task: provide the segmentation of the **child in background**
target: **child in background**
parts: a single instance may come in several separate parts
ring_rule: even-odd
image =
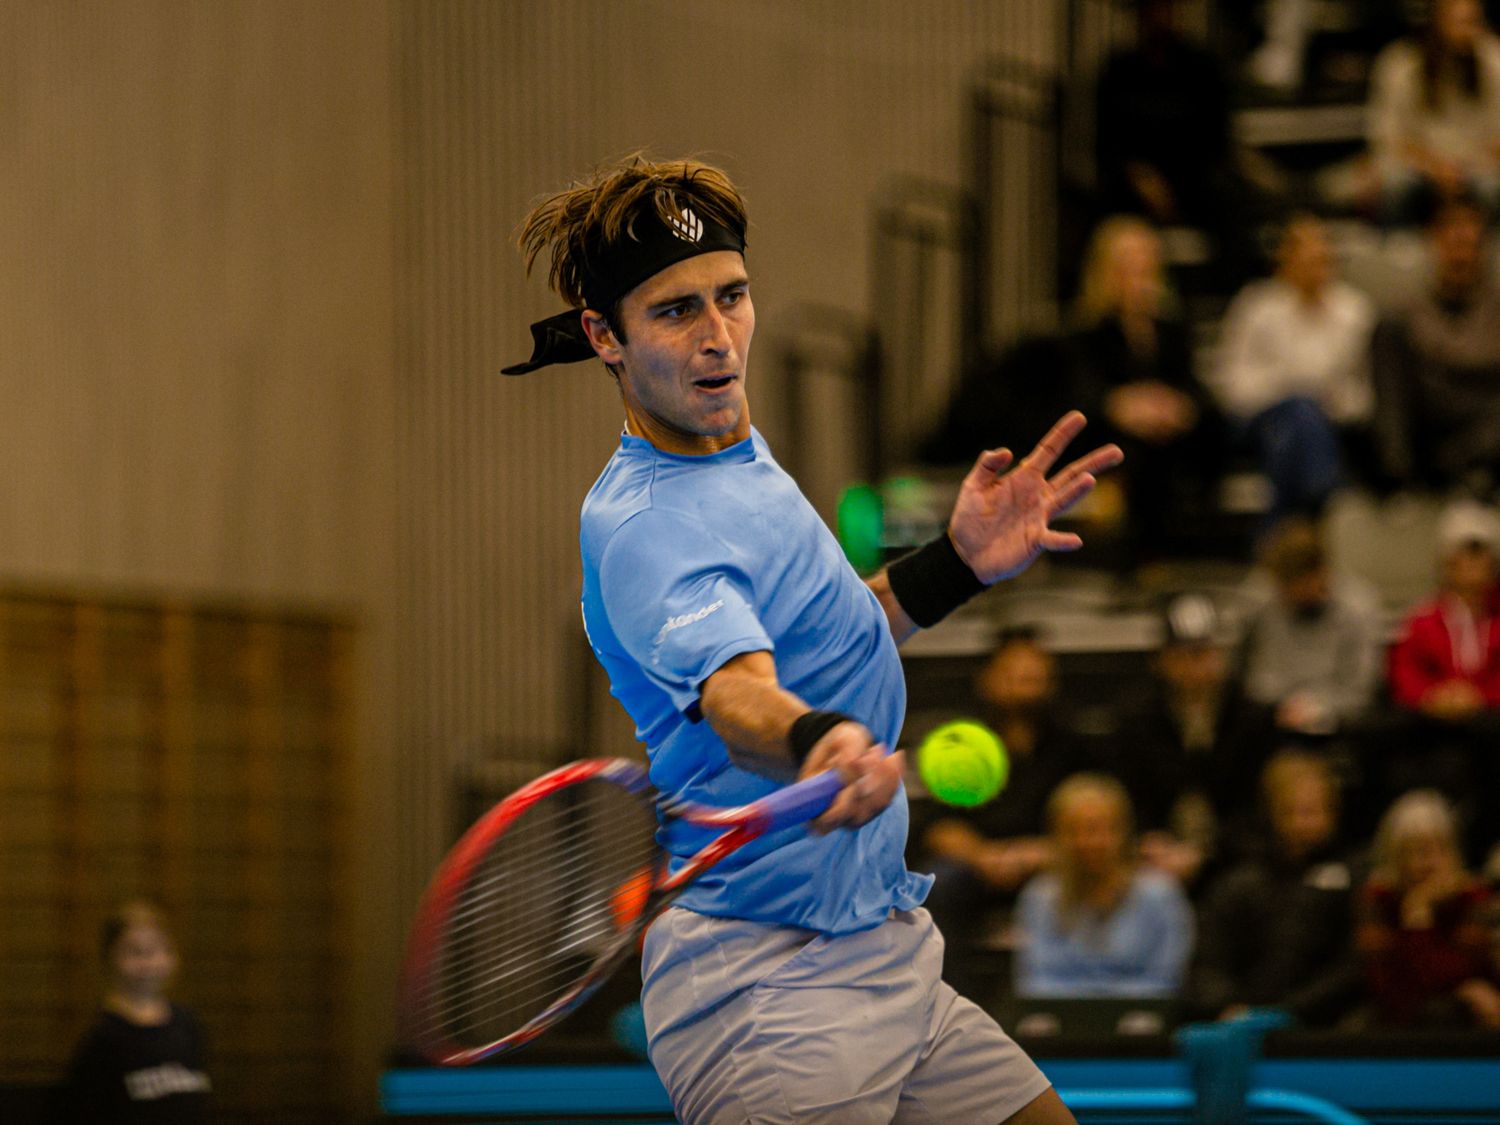
[[[56,1122],[160,1123],[195,1125],[208,1119],[209,1080],[203,1069],[203,1040],[196,1021],[188,1011],[169,1002],[165,992],[179,965],[175,947],[161,911],[149,902],[133,901],[118,908],[103,924],[101,950],[108,978],[101,1013],[74,1053],[59,1098]]]

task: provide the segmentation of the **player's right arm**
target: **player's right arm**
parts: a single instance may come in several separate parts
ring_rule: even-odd
[[[724,741],[735,764],[754,772],[783,777],[794,774],[800,779],[830,769],[838,770],[846,784],[828,811],[812,823],[815,830],[824,831],[839,827],[859,827],[889,806],[899,788],[905,759],[900,752],[888,756],[866,727],[852,720],[836,724],[820,737],[800,766],[792,745],[792,725],[812,708],[779,684],[773,657],[766,650],[735,655],[702,684],[700,702],[702,715]]]

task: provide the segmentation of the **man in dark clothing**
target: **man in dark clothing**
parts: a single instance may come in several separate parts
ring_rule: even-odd
[[[1482,496],[1492,495],[1500,483],[1500,291],[1487,275],[1485,217],[1473,202],[1457,201],[1442,208],[1429,231],[1435,272],[1431,287],[1377,325],[1372,347],[1372,373],[1376,397],[1375,431],[1386,473],[1397,483],[1447,490],[1460,486]]]
[[[1106,768],[1124,781],[1136,810],[1143,857],[1177,876],[1191,889],[1197,889],[1228,858],[1226,841],[1251,810],[1246,808],[1272,737],[1271,709],[1251,703],[1231,670],[1229,649],[1214,604],[1205,594],[1181,594],[1168,605],[1163,619],[1164,640],[1154,660],[1155,689],[1122,711]]]
[[[1277,1006],[1310,1026],[1332,1026],[1361,999],[1361,969],[1353,944],[1354,902],[1361,875],[1337,843],[1338,797],[1333,774],[1323,759],[1290,751],[1273,758],[1263,774],[1262,787],[1271,830],[1259,849],[1212,885],[1200,911],[1197,950],[1190,976],[1190,1006],[1204,1018],[1233,1016],[1249,1006]]]
[[[1202,229],[1213,237],[1226,280],[1245,274],[1253,252],[1242,229],[1248,193],[1231,160],[1230,98],[1222,63],[1211,52],[1181,35],[1176,28],[1174,0],[1138,0],[1138,30],[1136,43],[1111,55],[1102,69],[1096,88],[1096,162],[1103,214],[1130,213],[1142,215],[1161,225],[1187,225]]]

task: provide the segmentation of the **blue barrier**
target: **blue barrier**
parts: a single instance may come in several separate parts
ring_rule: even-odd
[[[1058,1096],[1075,1112],[1098,1111],[1139,1111],[1169,1110],[1193,1113],[1198,1107],[1196,1094],[1187,1088],[1167,1088],[1117,1090],[1058,1089]],[[1248,1108],[1296,1114],[1324,1125],[1369,1125],[1367,1120],[1324,1099],[1291,1091],[1253,1088],[1244,1099]]]

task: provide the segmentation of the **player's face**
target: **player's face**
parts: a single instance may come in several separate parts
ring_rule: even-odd
[[[134,925],[126,929],[115,944],[112,960],[115,973],[120,985],[132,993],[141,994],[159,994],[166,987],[177,968],[177,957],[170,938],[157,927],[149,925]]]
[[[621,302],[620,315],[627,343],[612,337],[614,358],[600,349],[600,357],[620,368],[620,384],[631,429],[667,452],[697,454],[714,452],[749,437],[750,423],[745,385],[749,349],[756,322],[742,254],[720,250],[687,259],[663,270],[632,290]]]

